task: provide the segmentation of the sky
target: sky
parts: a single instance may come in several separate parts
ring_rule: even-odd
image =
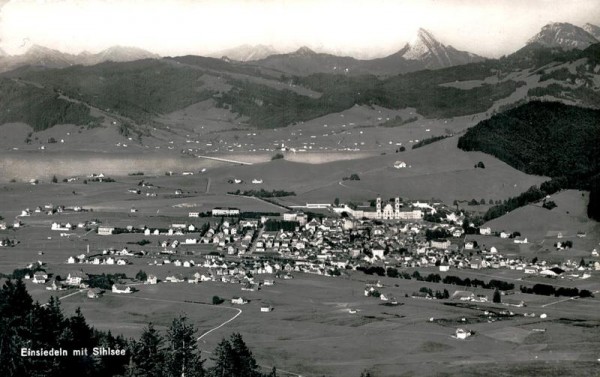
[[[96,52],[114,45],[139,47],[164,56],[191,54],[205,55],[244,44],[259,44],[270,45],[283,53],[305,45],[317,51],[350,55],[366,58],[385,55],[398,50],[414,38],[419,27],[427,29],[442,43],[487,57],[496,57],[513,52],[521,47],[548,22],[568,22],[581,26],[586,23],[600,25],[600,0],[299,0],[19,0],[0,0],[0,48],[13,55],[22,53],[33,44],[71,53]]]

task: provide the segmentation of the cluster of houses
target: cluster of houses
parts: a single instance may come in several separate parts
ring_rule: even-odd
[[[39,214],[44,213],[48,215],[53,215],[57,213],[70,212],[81,212],[87,210],[80,206],[73,206],[67,207],[63,205],[54,205],[49,203],[42,206],[36,206],[33,211],[29,207],[21,211],[20,217],[32,216],[34,214]]]
[[[402,268],[435,267],[444,272],[454,268],[465,269],[508,268],[532,274],[552,275],[551,266],[544,261],[529,262],[517,257],[506,257],[495,247],[479,247],[476,242],[465,237],[463,228],[454,224],[461,224],[464,217],[451,213],[440,223],[428,223],[420,220],[405,220],[385,222],[364,218],[343,217],[329,218],[313,218],[309,221],[307,215],[298,210],[283,214],[284,221],[295,221],[297,225],[294,230],[267,231],[262,226],[266,220],[241,220],[237,224],[224,219],[217,226],[213,224],[197,234],[195,225],[174,224],[165,232],[146,228],[143,233],[149,235],[185,236],[180,239],[161,240],[162,254],[177,254],[178,247],[200,244],[214,245],[215,249],[230,257],[251,256],[265,258],[275,257],[293,261],[295,271],[327,275],[334,275],[336,269],[353,269],[367,265],[393,266]],[[80,263],[107,264],[128,264],[127,259],[78,258]],[[518,240],[514,233],[494,232],[488,227],[478,229],[480,235]],[[566,271],[600,269],[600,263],[584,266],[568,262],[558,266]],[[168,264],[177,267],[193,267],[197,265],[192,261],[166,259],[155,263]],[[450,237],[427,239],[426,232],[441,229]],[[384,214],[392,202],[384,206],[378,198],[375,213]],[[419,211],[435,212],[434,206],[416,204]],[[392,210],[397,211],[400,203],[396,197]],[[79,262],[73,258],[69,262]]]

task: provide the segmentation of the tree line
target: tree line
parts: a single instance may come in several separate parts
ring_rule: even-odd
[[[223,339],[212,353],[210,366],[206,366],[197,342],[198,332],[194,325],[184,316],[175,317],[165,333],[161,334],[152,324],[148,324],[139,339],[127,339],[90,327],[79,308],[70,318],[63,313],[58,299],[51,297],[48,303],[43,305],[33,301],[22,280],[5,280],[0,292],[0,376],[62,377],[71,376],[103,377],[108,376],[137,377],[247,377],[276,377],[276,369],[264,374],[240,334],[232,334],[229,339]],[[66,350],[67,356],[22,357],[22,349],[37,350]],[[96,347],[114,350],[125,350],[124,355],[102,356],[93,352]],[[81,355],[74,356],[72,350],[88,350]]]
[[[439,274],[430,273],[430,274],[423,276],[416,270],[411,274],[405,271],[400,272],[397,268],[391,267],[385,268],[377,266],[360,266],[356,269],[370,275],[386,276],[394,278],[400,278],[409,280],[414,279],[418,281],[422,281],[447,284],[470,287],[480,287],[486,289],[498,289],[502,291],[507,291],[512,290],[515,288],[514,284],[499,280],[493,279],[486,283],[482,280],[478,279],[472,279],[468,278],[462,279],[457,276],[448,275],[442,278]]]

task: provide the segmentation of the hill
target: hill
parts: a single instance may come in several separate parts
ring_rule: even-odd
[[[587,109],[554,102],[544,102],[534,101],[494,116],[470,129],[459,139],[458,147],[466,151],[481,151],[491,154],[515,168],[530,174],[551,176],[553,180],[540,186],[531,188],[526,192],[502,205],[489,210],[484,218],[491,219],[528,203],[534,202],[560,189],[573,188],[591,190],[588,213],[591,218],[600,219],[600,211],[598,203],[600,164],[600,110]]]
[[[180,109],[208,98],[213,94],[209,91],[202,89],[202,71],[185,67],[176,67],[165,61],[149,59],[125,63],[107,62],[93,66],[75,66],[58,70],[39,70],[23,69],[11,72],[11,76],[23,78],[82,102],[130,118],[139,123],[150,122],[156,115]],[[34,128],[44,128],[36,123]]]
[[[570,186],[581,186],[586,180],[600,172],[600,110],[587,109],[554,102],[544,102],[534,101],[502,113],[498,114],[468,130],[459,140],[458,147],[466,151],[481,151],[491,154],[512,166],[529,174],[542,175],[553,177],[568,177]]]
[[[0,120],[0,124],[15,122],[22,122],[33,126],[34,131],[42,130],[58,124],[72,124],[93,126],[99,120],[91,116],[89,108],[82,104],[73,102],[60,97],[59,94],[51,90],[30,85],[15,80],[4,78],[0,78]]]

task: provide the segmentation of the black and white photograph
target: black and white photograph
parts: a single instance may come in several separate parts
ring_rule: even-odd
[[[0,377],[327,377],[600,376],[600,0],[0,0]]]

